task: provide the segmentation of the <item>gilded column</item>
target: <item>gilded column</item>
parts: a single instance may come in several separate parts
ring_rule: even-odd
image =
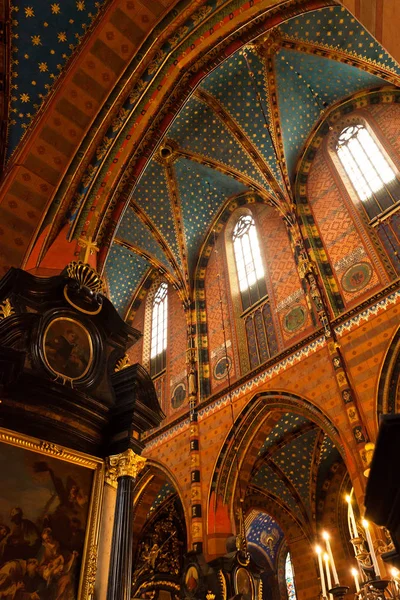
[[[133,530],[133,494],[136,477],[144,467],[146,459],[138,455],[129,448],[123,453],[109,457],[107,461],[106,482],[117,488],[117,495],[113,530],[110,565],[107,593],[107,600],[130,600],[131,596],[132,560]]]

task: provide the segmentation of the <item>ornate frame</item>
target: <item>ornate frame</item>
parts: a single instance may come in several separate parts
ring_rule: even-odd
[[[83,379],[89,372],[93,365],[93,343],[92,336],[83,323],[76,319],[69,316],[58,316],[48,322],[44,331],[41,341],[41,348],[46,366],[52,373],[60,377],[64,380],[71,381],[77,381]],[[70,377],[56,370],[51,364],[47,355],[46,342],[49,331],[54,324],[63,321],[76,325],[85,332],[89,348],[89,356],[88,363],[83,372],[77,377]]]
[[[37,453],[49,456],[70,463],[76,464],[93,471],[93,480],[91,492],[83,555],[79,581],[77,600],[90,600],[94,597],[94,593],[97,565],[97,551],[104,481],[104,461],[100,459],[56,444],[31,437],[0,427],[0,442],[4,443]]]

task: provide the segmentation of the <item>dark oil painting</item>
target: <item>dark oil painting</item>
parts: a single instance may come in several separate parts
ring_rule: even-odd
[[[85,375],[90,367],[92,359],[92,344],[90,336],[86,329],[77,321],[64,317],[60,317],[52,321],[45,332],[44,339],[44,353],[48,365],[55,373],[72,380],[79,379]]]
[[[80,466],[0,442],[0,469],[3,476],[2,489],[0,495],[0,600],[77,600],[77,595],[88,516],[89,502],[93,480],[93,471]]]

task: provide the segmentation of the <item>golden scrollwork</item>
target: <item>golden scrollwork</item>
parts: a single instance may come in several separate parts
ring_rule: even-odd
[[[125,354],[122,358],[118,360],[115,367],[114,372],[118,372],[130,366],[130,360],[127,354]]]
[[[220,585],[221,590],[222,600],[226,600],[227,596],[227,589],[226,580],[222,570],[219,570],[218,573],[218,577]]]
[[[87,558],[87,568],[86,572],[87,578],[87,592],[89,597],[94,595],[94,592],[96,576],[97,568],[98,550],[96,545],[94,545],[89,548]]]
[[[105,479],[108,484],[116,488],[118,478],[124,476],[129,476],[135,478],[145,466],[146,460],[145,458],[135,453],[132,449],[129,449],[120,454],[111,456],[107,458],[106,467],[106,474]]]
[[[16,313],[15,312],[9,299],[7,298],[6,298],[3,303],[0,304],[0,321],[5,319],[10,316],[11,316]]]
[[[64,452],[63,448],[60,447],[53,443],[41,440],[40,443],[40,448],[41,450],[52,454],[53,455],[58,456],[62,456]]]

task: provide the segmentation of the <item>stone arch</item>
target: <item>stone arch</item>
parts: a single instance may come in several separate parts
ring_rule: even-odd
[[[379,423],[379,417],[384,414],[391,414],[398,413],[400,409],[400,327],[394,335],[392,339],[384,360],[380,376],[377,396],[376,417]]]
[[[137,544],[139,535],[150,515],[151,509],[159,493],[166,484],[169,484],[174,491],[171,495],[176,496],[179,500],[185,520],[186,532],[189,532],[190,520],[182,490],[178,481],[168,468],[156,461],[148,459],[145,469],[136,483],[134,493],[134,543]]]
[[[306,399],[297,395],[280,391],[267,391],[255,394],[237,417],[233,426],[226,437],[215,463],[209,493],[207,520],[209,533],[217,532],[216,519],[225,519],[226,525],[230,524],[232,531],[236,527],[234,509],[237,504],[238,496],[242,496],[252,475],[253,468],[256,462],[257,456],[265,438],[271,431],[284,413],[291,412],[306,418],[323,431],[332,441],[345,462],[345,450],[339,432],[322,411]]]

